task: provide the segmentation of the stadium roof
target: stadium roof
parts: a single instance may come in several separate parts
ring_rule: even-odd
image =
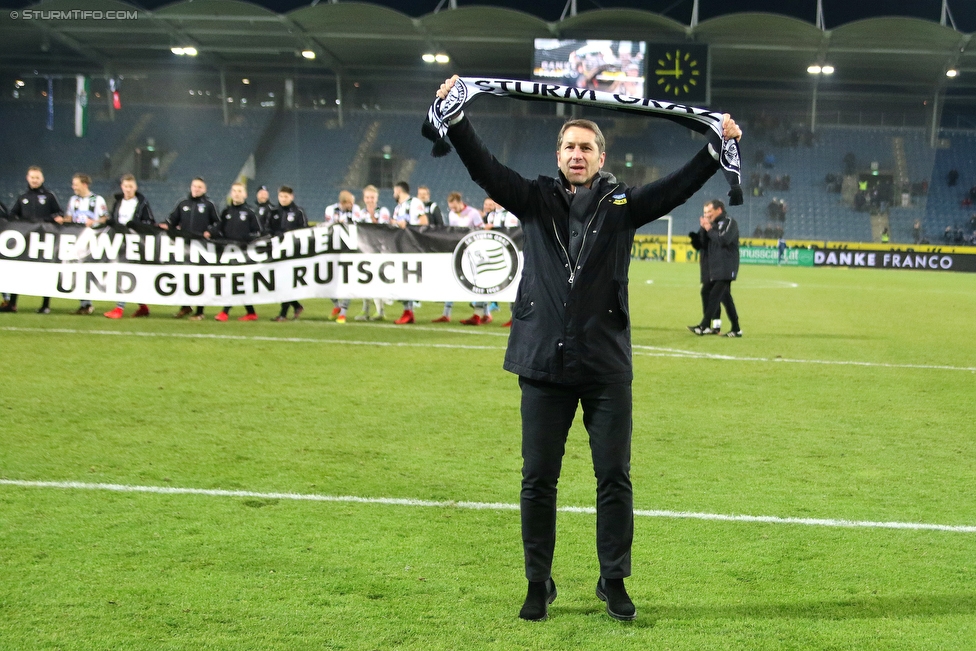
[[[50,0],[2,15],[0,22],[0,66],[13,73],[31,70],[103,73],[161,69],[258,70],[373,76],[419,76],[449,72],[473,75],[524,77],[528,72],[535,38],[608,38],[711,45],[712,84],[747,89],[753,84],[801,83],[811,63],[830,63],[836,70],[831,82],[839,87],[883,88],[909,94],[927,94],[946,82],[946,69],[957,68],[962,72],[951,84],[976,89],[976,54],[970,46],[971,36],[933,20],[902,16],[870,17],[823,30],[809,21],[781,14],[757,12],[716,15],[692,25],[653,12],[627,7],[591,10],[553,21],[508,7],[478,5],[432,11],[417,18],[380,4],[349,2],[312,4],[280,13],[257,4],[235,0],[184,0],[148,10],[117,0]],[[452,63],[441,67],[421,63],[422,54],[435,51],[448,53]],[[177,57],[170,48],[187,46],[197,48],[197,57]],[[314,61],[301,57],[302,50],[314,51]],[[78,14],[79,8],[102,14]]]

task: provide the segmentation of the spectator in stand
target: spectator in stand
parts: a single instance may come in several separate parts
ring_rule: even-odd
[[[916,219],[913,224],[912,232],[914,244],[919,244],[921,240],[922,236],[922,230],[921,221],[918,219]]]
[[[90,191],[91,179],[89,175],[77,172],[72,178],[72,188],[74,195],[69,199],[65,213],[65,218],[73,223],[82,224],[90,228],[104,223],[107,217],[107,210],[104,198]],[[80,315],[89,315],[93,313],[93,305],[90,300],[81,299],[79,307],[74,313]]]
[[[947,175],[946,181],[948,187],[952,187],[956,185],[958,181],[959,176],[959,172],[955,169],[951,169]]]
[[[247,196],[246,188],[243,183],[237,182],[231,186],[231,203],[221,213],[219,223],[215,233],[217,237],[245,245],[262,234],[261,224],[257,215],[246,202]],[[238,321],[257,321],[258,317],[253,305],[245,305],[246,314],[238,318]],[[215,321],[224,322],[228,320],[231,306],[225,306],[222,311],[215,316]]]
[[[127,227],[131,224],[156,225],[155,218],[145,196],[138,192],[138,187],[135,177],[131,174],[124,174],[120,180],[120,192],[114,195],[114,204],[106,219],[108,225],[118,228]],[[115,308],[103,314],[106,318],[115,319],[122,319],[126,302],[118,302]],[[132,318],[148,317],[150,313],[148,305],[139,303],[138,309],[133,313]]]
[[[429,225],[436,226],[443,226],[448,225],[444,220],[441,209],[437,203],[431,200],[430,190],[425,184],[417,187],[417,198],[421,200],[424,204],[426,213],[428,217]]]
[[[945,243],[949,244],[952,242],[953,234],[951,226],[946,226],[945,230],[943,235]]]
[[[218,211],[213,203],[207,196],[207,188],[206,183],[202,177],[195,177],[191,182],[189,196],[178,203],[169,216],[166,222],[159,225],[161,229],[168,230],[173,236],[178,229],[183,234],[210,239],[212,232],[218,228],[220,219]],[[174,318],[180,319],[188,315],[193,311],[190,306],[182,306],[178,312],[174,314]],[[189,319],[197,321],[204,319],[204,306],[197,306],[195,314]]]
[[[1,201],[0,202],[0,218],[4,219],[8,219],[8,214],[6,205]]]
[[[401,228],[406,228],[408,224],[416,226],[429,224],[424,204],[419,198],[411,197],[409,185],[404,181],[400,181],[393,187],[394,197],[397,203],[392,216],[392,221]],[[415,323],[414,309],[415,301],[407,300],[403,301],[404,309],[403,314],[395,322],[396,326]]]
[[[261,228],[261,233],[267,233],[269,229],[269,223],[270,217],[276,207],[270,201],[270,197],[268,189],[266,185],[260,185],[256,193],[256,202],[255,213],[258,218]]]
[[[294,204],[294,190],[288,186],[280,186],[278,193],[278,208],[272,213],[269,223],[269,229],[273,235],[279,236],[286,232],[308,227],[308,221],[303,209]],[[271,320],[278,322],[286,321],[289,306],[293,308],[293,319],[297,320],[304,310],[302,304],[297,301],[289,301],[281,304],[281,310],[278,316]]]
[[[55,195],[44,187],[44,178],[42,169],[37,166],[30,166],[27,172],[26,178],[28,185],[28,190],[19,196],[8,212],[8,219],[36,222],[63,223],[64,219],[62,210]],[[17,312],[18,294],[11,294],[0,306],[0,312]],[[37,314],[50,314],[50,297],[43,297],[42,304],[37,310]]]
[[[364,223],[389,224],[391,220],[390,213],[387,208],[378,206],[378,189],[372,185],[367,185],[362,191],[363,204],[364,208],[360,211],[360,216]],[[358,321],[385,321],[384,304],[382,299],[375,298],[371,299],[363,299],[363,305],[362,312],[354,318]],[[370,302],[375,306],[375,315],[370,315]]]
[[[355,202],[354,195],[345,189],[339,192],[337,203],[327,206],[325,210],[325,220],[318,226],[330,226],[334,224],[350,224],[362,221],[360,214],[361,210]],[[329,321],[334,321],[340,324],[345,324],[348,307],[350,303],[349,299],[333,299],[334,307],[329,317]]]

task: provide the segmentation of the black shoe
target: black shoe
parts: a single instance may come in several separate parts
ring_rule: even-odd
[[[741,338],[743,335],[742,331],[738,329],[733,329],[733,330],[725,334],[726,337],[733,338]]]
[[[694,334],[699,336],[708,335],[716,335],[720,334],[720,329],[715,329],[708,327],[703,327],[699,325],[687,326],[687,328]]]
[[[557,595],[556,587],[554,582],[551,578],[541,582],[529,582],[528,587],[527,596],[519,614],[519,618],[530,621],[541,621],[546,619],[548,615],[548,605],[554,601]]]
[[[8,303],[4,303],[0,308],[0,312],[7,313],[17,313],[17,306]]]
[[[628,621],[636,619],[636,609],[627,592],[622,579],[605,579],[601,577],[596,588],[596,596],[602,601],[606,602],[606,611],[612,618],[623,621]]]
[[[48,307],[41,307],[36,310],[36,313],[41,314],[50,314],[51,312],[50,308]]]

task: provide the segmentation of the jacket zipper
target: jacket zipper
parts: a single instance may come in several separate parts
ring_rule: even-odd
[[[583,235],[583,239],[580,246],[580,252],[577,258],[577,264],[581,257],[585,246],[585,241],[589,231],[590,226],[598,213],[600,204],[618,188],[619,184],[611,189],[598,201],[594,212],[590,219],[587,223]],[[555,218],[551,218],[556,238],[562,249],[570,266],[569,284],[573,284],[575,279],[576,265],[570,258],[567,250],[560,240],[554,219]]]

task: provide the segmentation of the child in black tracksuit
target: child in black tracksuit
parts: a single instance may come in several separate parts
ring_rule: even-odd
[[[261,235],[262,228],[259,219],[251,207],[246,204],[247,195],[245,186],[241,183],[234,183],[231,188],[231,203],[221,213],[216,231],[218,237],[240,243],[246,243]],[[241,321],[256,321],[258,317],[253,305],[245,305],[246,314],[237,320]],[[226,306],[214,319],[221,322],[227,321],[231,306]]]
[[[269,222],[269,229],[272,234],[277,236],[289,231],[308,227],[308,222],[303,209],[294,204],[294,190],[287,186],[281,186],[278,192],[279,207],[272,213]],[[298,318],[305,308],[297,301],[289,301],[281,304],[281,310],[279,315],[272,320],[277,321],[286,321],[289,306],[293,308],[294,320]]]

